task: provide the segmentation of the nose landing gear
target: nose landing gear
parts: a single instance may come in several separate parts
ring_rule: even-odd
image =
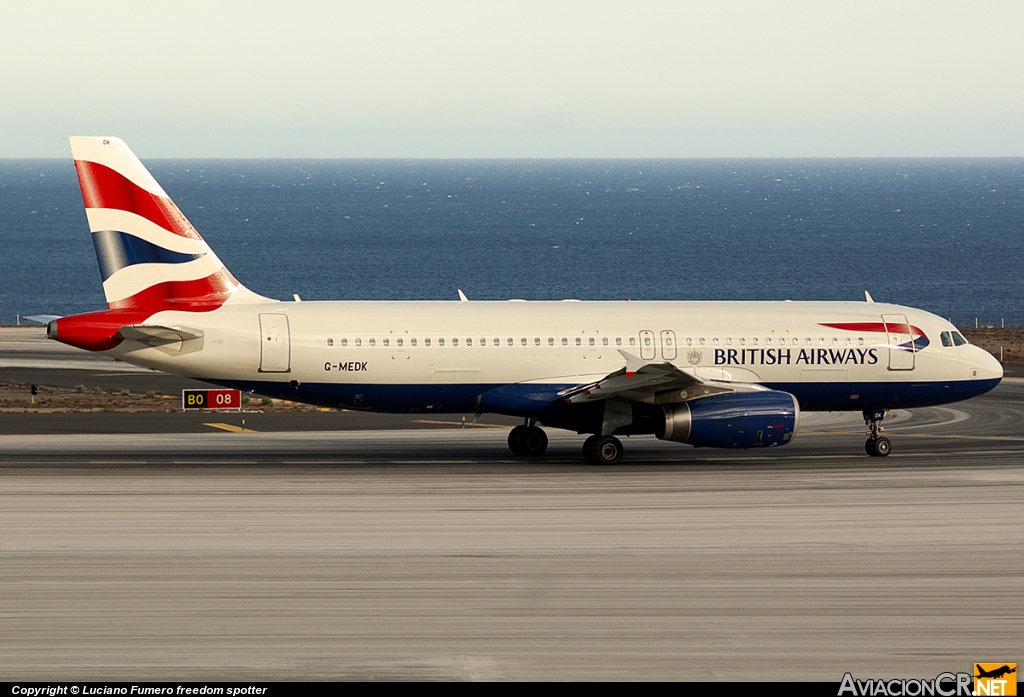
[[[884,430],[880,424],[889,410],[876,410],[872,412],[864,412],[865,421],[868,427],[868,438],[865,444],[865,450],[868,455],[874,457],[885,457],[890,454],[892,447],[891,441],[887,437],[880,435]]]

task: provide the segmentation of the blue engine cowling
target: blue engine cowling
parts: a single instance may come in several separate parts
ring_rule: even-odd
[[[791,440],[798,426],[800,410],[796,398],[789,393],[778,391],[764,391],[719,395],[683,403],[663,406],[664,422],[655,435],[660,439],[687,443],[697,447],[739,448],[768,447],[786,444]]]

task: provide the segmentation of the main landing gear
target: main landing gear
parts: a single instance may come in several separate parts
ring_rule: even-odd
[[[624,451],[623,445],[619,439],[610,435],[592,435],[586,439],[583,445],[583,453],[586,463],[597,465],[612,465],[617,464],[621,461]]]
[[[872,412],[864,412],[865,421],[868,426],[868,433],[869,437],[865,443],[865,450],[868,455],[874,457],[885,457],[890,454],[892,447],[891,441],[887,437],[880,435],[884,430],[881,425],[882,421],[888,410],[876,410]]]
[[[548,438],[543,430],[535,425],[535,420],[528,419],[525,424],[514,427],[509,434],[508,441],[509,447],[514,454],[522,456],[538,457],[544,454],[548,445]]]
[[[514,427],[508,435],[508,444],[510,449],[515,455],[531,457],[538,457],[544,454],[548,445],[548,439],[544,431],[535,424],[535,420],[527,419],[525,424]],[[592,435],[585,440],[583,447],[583,454],[586,462],[596,465],[611,465],[618,464],[622,459],[624,451],[623,445],[619,439],[610,435]]]

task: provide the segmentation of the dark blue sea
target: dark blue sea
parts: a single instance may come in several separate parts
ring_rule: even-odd
[[[995,159],[559,160],[148,160],[146,165],[238,279],[263,295],[285,299],[298,292],[305,299],[456,299],[459,287],[472,299],[646,299],[861,300],[868,289],[876,300],[922,307],[960,323],[965,318],[1011,322],[1024,305],[1024,158]],[[9,323],[19,314],[65,314],[105,308],[100,278],[71,158],[64,160],[0,160],[0,312]]]

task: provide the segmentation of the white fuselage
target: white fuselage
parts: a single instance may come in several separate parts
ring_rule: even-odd
[[[140,347],[128,341],[108,353],[124,360],[171,373],[271,394],[303,394],[314,385],[314,403],[392,411],[426,410],[471,411],[467,395],[506,384],[537,383],[572,386],[601,378],[625,365],[624,351],[648,362],[666,362],[705,378],[767,385],[796,393],[804,409],[858,409],[955,401],[987,390],[1003,375],[1000,365],[986,352],[972,345],[943,346],[938,335],[954,330],[948,322],[930,313],[896,305],[860,302],[508,302],[284,302],[229,304],[209,313],[160,311],[149,323],[202,330],[201,346]],[[901,349],[893,337],[878,329],[883,317],[901,317],[927,337],[923,348]],[[932,385],[921,399],[911,385]],[[876,396],[880,391],[890,395],[881,406]],[[836,328],[829,325],[860,325],[861,329]]]

